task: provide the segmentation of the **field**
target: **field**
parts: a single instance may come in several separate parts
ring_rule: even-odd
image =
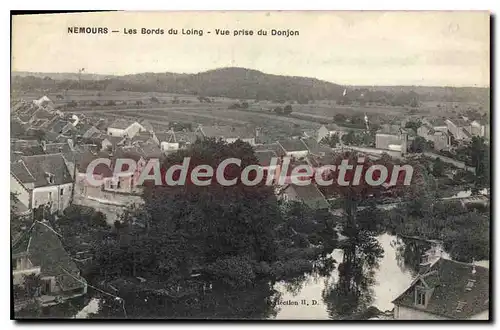
[[[210,103],[200,101],[197,96],[180,94],[103,91],[99,92],[93,91],[70,90],[59,93],[50,93],[46,94],[64,111],[69,112],[81,113],[106,118],[116,118],[147,119],[153,126],[162,131],[168,129],[169,123],[175,122],[190,123],[195,127],[200,124],[205,125],[227,125],[260,127],[265,135],[273,140],[299,133],[304,130],[317,130],[322,124],[332,122],[335,114],[343,114],[349,117],[356,115],[367,115],[370,121],[378,124],[400,122],[411,118],[424,117],[430,117],[455,116],[472,108],[478,109],[478,104],[435,102],[423,102],[419,108],[414,109],[402,107],[380,106],[351,106],[337,105],[335,101],[325,100],[307,104],[292,104],[293,111],[290,116],[278,115],[272,110],[278,106],[283,107],[283,104],[268,101],[238,100],[216,97],[210,97]],[[44,94],[36,93],[17,93],[12,95],[13,99],[21,98],[27,100],[33,100]],[[246,109],[227,109],[230,105],[240,102],[247,102],[250,106]],[[65,105],[70,102],[75,102],[76,106],[70,108]],[[104,105],[110,101],[114,101],[115,105]]]

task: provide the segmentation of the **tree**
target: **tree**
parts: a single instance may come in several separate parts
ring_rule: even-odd
[[[422,122],[420,120],[414,121],[411,120],[407,122],[406,121],[405,128],[413,129],[415,132],[417,131],[420,126],[421,128]]]
[[[427,142],[424,137],[418,136],[412,141],[412,142],[410,146],[410,152],[415,153],[421,153],[427,150],[428,146]]]
[[[284,112],[283,108],[278,106],[279,107],[275,107],[274,110],[274,112],[278,114],[283,114]]]
[[[489,171],[490,157],[489,152],[489,148],[482,137],[473,136],[469,147],[470,153],[470,157],[472,165],[476,168],[476,175],[478,183],[483,184],[489,184],[490,180]]]
[[[343,114],[339,113],[337,114],[335,114],[333,118],[334,122],[340,123],[344,123],[347,119],[347,116]]]
[[[151,103],[155,103],[156,104],[160,103],[159,99],[157,97],[153,96],[150,98]]]
[[[292,113],[292,107],[289,103],[288,105],[284,106],[283,111],[284,114],[288,114]]]
[[[289,207],[277,202],[272,188],[263,183],[252,187],[238,183],[232,186],[221,186],[214,182],[204,187],[187,182],[182,186],[146,186],[144,193],[145,204],[140,208],[130,208],[124,213],[116,230],[116,238],[99,243],[94,250],[96,267],[101,276],[121,271],[122,276],[142,276],[147,278],[156,277],[167,285],[175,285],[189,279],[193,269],[223,286],[242,287],[255,284],[257,277],[272,281],[288,276],[303,275],[305,270],[313,271],[312,264],[330,253],[334,247],[334,222],[317,216],[310,218],[316,213],[308,211],[293,210],[302,215],[295,222]],[[215,168],[224,160],[231,158],[241,159],[241,166],[228,166],[224,175],[226,179],[239,178],[243,167],[257,164],[257,159],[250,145],[239,140],[230,144],[213,139],[197,140],[189,148],[169,155],[161,168],[168,168],[174,164],[180,164],[185,157],[191,157],[190,165],[194,167],[200,164],[205,164]],[[308,239],[311,228],[317,234],[316,241],[320,247],[312,248]]]
[[[339,134],[337,133],[324,137],[320,142],[320,144],[328,145],[329,146],[333,148],[337,147],[337,145],[340,141]]]
[[[444,164],[439,157],[433,161],[432,170],[432,174],[436,177],[442,177],[444,174],[445,167]]]

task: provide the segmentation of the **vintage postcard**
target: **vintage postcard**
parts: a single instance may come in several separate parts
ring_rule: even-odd
[[[300,11],[165,12],[106,12],[12,15],[12,30],[10,128],[11,275],[12,319],[73,319],[360,320],[490,320],[490,160],[490,13],[481,11],[406,12]]]

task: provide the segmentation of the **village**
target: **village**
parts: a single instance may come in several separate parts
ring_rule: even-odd
[[[260,167],[268,171],[272,157],[291,157],[293,166],[307,164],[313,168],[325,164],[331,164],[337,155],[347,152],[353,152],[374,161],[390,159],[424,164],[440,183],[440,200],[446,203],[453,203],[464,210],[489,207],[489,181],[476,182],[480,159],[475,164],[462,160],[456,151],[478,139],[487,145],[490,137],[490,124],[481,117],[473,118],[462,117],[437,119],[417,118],[389,124],[378,124],[375,130],[366,112],[357,128],[344,127],[345,119],[313,124],[317,128],[295,129],[295,133],[283,134],[274,140],[272,136],[266,135],[265,127],[233,124],[215,125],[184,123],[178,121],[165,125],[141,116],[142,111],[138,111],[139,117],[120,116],[117,110],[110,116],[104,111],[100,112],[57,105],[65,97],[57,95],[57,103],[45,95],[30,101],[20,99],[11,101],[11,171],[10,180],[12,211],[19,223],[12,225],[12,266],[13,284],[21,287],[35,275],[39,276],[41,284],[34,294],[38,302],[45,307],[57,305],[78,297],[85,297],[89,289],[86,279],[81,275],[81,269],[90,256],[83,241],[72,247],[70,253],[55,223],[69,211],[89,210],[108,226],[117,226],[128,208],[142,208],[144,188],[136,183],[144,163],[153,158],[163,158],[189,148],[198,140],[213,139],[229,144],[244,142],[252,147]],[[422,269],[405,290],[393,297],[394,308],[378,317],[394,319],[425,319],[488,318],[489,270],[474,263],[465,263],[442,258],[442,243],[425,237],[417,238],[432,243],[427,256],[421,263]],[[311,210],[342,216],[339,194],[314,185],[300,186],[288,183],[273,187],[278,200],[303,203]],[[109,168],[101,167],[95,172],[104,182],[99,186],[90,185],[86,179],[87,166],[96,158],[132,158],[140,166],[129,176],[114,177]],[[376,207],[382,210],[389,210],[403,203],[400,198],[387,192],[378,197]],[[15,301],[16,310],[22,310],[30,299]],[[483,299],[485,304],[477,305],[478,299]],[[176,95],[171,102],[180,103]],[[454,276],[448,277],[452,268]]]

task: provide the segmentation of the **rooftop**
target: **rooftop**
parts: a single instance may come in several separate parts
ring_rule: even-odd
[[[61,243],[60,236],[48,223],[44,222],[35,221],[31,227],[18,241],[13,244],[12,250],[12,254],[27,253],[28,257],[34,266],[40,266],[42,276],[55,276],[58,283],[65,290],[70,290],[82,287],[84,285],[73,277],[79,278],[80,271],[68,254]]]
[[[411,286],[393,301],[394,304],[422,310],[453,319],[465,319],[489,309],[489,269],[482,267],[441,258],[415,279]],[[428,288],[433,290],[425,308],[423,307],[415,307],[415,285],[421,284]],[[466,288],[470,285],[470,280],[474,281],[470,290]],[[460,304],[462,308],[457,308]]]

